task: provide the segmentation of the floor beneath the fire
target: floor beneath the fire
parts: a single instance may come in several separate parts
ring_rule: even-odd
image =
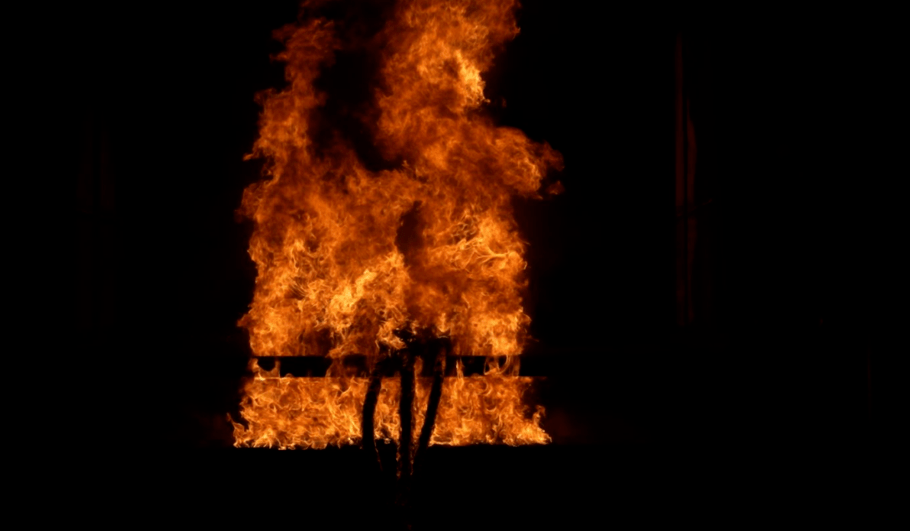
[[[674,30],[685,17],[592,17],[575,9],[528,2],[520,20],[522,31],[488,79],[488,94],[505,97],[509,106],[495,109],[501,123],[521,128],[534,140],[545,140],[565,155],[565,194],[551,201],[517,203],[518,221],[529,242],[529,309],[538,343],[529,350],[526,366],[546,378],[536,399],[548,409],[544,426],[555,442],[544,448],[463,448],[434,450],[443,475],[474,476],[493,500],[519,500],[514,490],[558,492],[571,477],[605,478],[630,445],[653,443],[675,447],[864,441],[870,430],[870,381],[880,349],[875,292],[888,290],[874,267],[889,262],[885,212],[871,206],[878,176],[888,176],[875,157],[867,120],[881,100],[846,83],[843,76],[887,76],[891,70],[868,51],[887,46],[888,32],[869,42],[825,26],[797,22],[716,26],[693,14],[688,27],[687,85],[697,142],[698,243],[692,292],[696,319],[680,329],[676,312],[676,218],[674,212]],[[69,43],[74,78],[89,80],[63,113],[63,152],[78,161],[76,195],[80,223],[74,224],[77,334],[98,356],[88,361],[114,388],[84,388],[139,445],[150,448],[231,448],[227,412],[236,412],[239,385],[250,350],[235,324],[250,301],[255,271],[245,252],[250,227],[233,219],[242,189],[258,178],[258,165],[241,160],[257,134],[254,92],[282,84],[281,66],[266,59],[277,50],[268,33],[294,18],[294,2],[265,9],[252,4],[238,10],[143,13],[133,25],[98,28]],[[227,458],[230,463],[293,464],[312,478],[342,488],[339,477],[357,472],[349,451]]]

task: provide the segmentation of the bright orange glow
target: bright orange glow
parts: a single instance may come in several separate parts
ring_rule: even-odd
[[[485,112],[483,73],[491,67],[495,51],[519,33],[513,15],[518,3],[508,0],[401,0],[382,30],[364,45],[379,61],[369,112],[361,120],[389,169],[370,170],[340,133],[328,147],[311,137],[327,97],[313,83],[345,46],[331,22],[316,18],[275,32],[287,47],[278,58],[286,63],[287,89],[263,95],[259,137],[250,156],[265,159],[267,178],[245,190],[241,210],[255,222],[249,251],[258,271],[253,303],[240,324],[248,329],[253,353],[258,356],[326,355],[336,360],[355,353],[373,359],[405,347],[401,331],[424,332],[451,340],[453,355],[514,357],[522,352],[530,320],[522,306],[526,247],[517,230],[510,200],[515,195],[536,197],[548,168],[561,168],[561,156],[545,144],[534,143],[518,130],[495,126]],[[253,366],[254,377],[245,384],[241,412],[247,426],[235,423],[236,445],[299,447],[357,444],[360,439],[360,415],[368,381],[352,377],[310,378],[281,377]],[[529,382],[512,371],[494,370],[483,376],[446,378],[432,444],[548,442],[549,438],[539,426],[540,411],[531,415],[520,399]],[[376,412],[376,439],[397,438],[397,381],[386,380]],[[415,424],[420,427],[429,384],[418,380]]]
[[[329,445],[359,444],[361,437],[361,410],[368,383],[366,378],[311,378],[279,377],[277,368],[272,371],[264,371],[257,366],[253,367],[255,376],[247,383],[242,404],[244,418],[249,427],[234,422],[234,434],[238,446],[260,446],[280,448],[324,448]],[[540,426],[542,407],[529,416],[520,396],[532,383],[530,378],[489,373],[485,375],[447,378],[444,383],[442,398],[430,444],[459,445],[486,443],[501,443],[512,445],[549,442],[549,437]],[[375,415],[375,440],[398,441],[400,425],[399,408],[400,382],[395,379],[383,380]],[[418,379],[413,422],[422,427],[429,393],[430,381]]]

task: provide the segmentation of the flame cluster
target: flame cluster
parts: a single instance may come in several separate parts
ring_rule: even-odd
[[[515,0],[401,0],[391,7],[383,28],[366,38],[345,41],[337,24],[319,16],[305,18],[274,33],[286,45],[278,59],[286,63],[286,89],[261,94],[260,134],[250,156],[264,159],[266,178],[245,190],[241,211],[255,222],[249,250],[258,270],[251,311],[243,318],[255,356],[326,356],[336,359],[355,354],[373,358],[405,347],[401,333],[424,331],[451,341],[453,355],[512,357],[521,353],[530,320],[522,306],[526,249],[512,214],[512,196],[536,197],[548,169],[561,167],[561,156],[546,144],[532,142],[520,130],[496,126],[485,112],[483,73],[491,67],[495,51],[517,35]],[[241,412],[249,427],[235,424],[238,444],[313,447],[359,441],[359,405],[363,402],[366,380],[283,378],[254,366],[254,377],[247,382]],[[545,442],[538,415],[526,415],[519,399],[526,380],[503,374],[447,379],[433,442],[442,444]],[[317,80],[332,66],[337,54],[354,50],[367,54],[376,66],[370,83],[369,104],[356,116],[383,164],[368,163],[344,132],[326,136],[325,104],[332,95],[319,91]],[[386,381],[377,414],[377,438],[395,438],[394,382]],[[426,386],[417,384],[418,402],[426,400]]]
[[[361,439],[361,409],[368,386],[368,379],[338,377],[316,378],[281,377],[277,367],[269,372],[255,365],[255,375],[247,384],[242,405],[247,426],[234,422],[236,445],[281,448],[324,448],[330,445],[360,444]],[[500,373],[480,376],[461,376],[446,379],[443,385],[443,394],[430,441],[431,445],[503,444],[514,445],[549,442],[549,437],[540,426],[543,408],[539,405],[531,415],[520,398],[532,384],[531,378],[504,375]],[[395,379],[384,379],[375,414],[375,441],[398,442],[400,430],[399,402],[400,382]],[[414,421],[417,426],[423,426],[430,387],[429,380],[417,379]]]

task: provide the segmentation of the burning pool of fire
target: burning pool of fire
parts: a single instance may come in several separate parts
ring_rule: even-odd
[[[280,376],[278,367],[270,371],[263,370],[254,362],[254,376],[246,385],[242,408],[248,427],[235,422],[235,439],[238,445],[286,448],[324,448],[330,445],[361,444],[362,409],[369,384],[369,378],[306,377]],[[493,374],[461,376],[445,379],[430,444],[455,445],[501,443],[512,445],[549,442],[550,438],[540,426],[541,406],[531,416],[520,398],[533,382],[533,378]],[[383,379],[376,406],[374,440],[398,442],[401,425],[399,412],[401,384],[397,379]],[[417,379],[414,409],[414,424],[419,427],[424,426],[432,383],[430,378]]]

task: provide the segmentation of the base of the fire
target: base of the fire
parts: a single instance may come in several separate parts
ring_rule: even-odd
[[[277,365],[271,370],[262,369],[254,359],[251,364],[253,375],[244,385],[240,414],[243,422],[233,422],[235,447],[265,447],[283,449],[319,449],[331,446],[360,445],[362,440],[363,406],[371,379],[362,377],[308,377],[282,376]],[[494,370],[482,375],[464,376],[459,366],[456,376],[445,378],[429,444],[457,446],[477,444],[504,444],[508,445],[547,444],[551,439],[541,426],[543,407],[528,408],[522,398],[535,379]],[[401,427],[400,408],[401,382],[394,378],[383,378],[374,414],[374,441],[398,442]],[[413,417],[415,442],[423,426],[432,388],[432,378],[416,378]]]

